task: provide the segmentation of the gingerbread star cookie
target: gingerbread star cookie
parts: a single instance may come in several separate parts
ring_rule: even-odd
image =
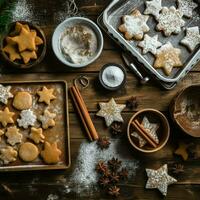
[[[22,58],[21,57],[19,53],[16,49],[14,45],[13,44],[9,44],[9,42],[3,49],[4,52],[8,54],[10,60],[13,61],[14,61],[18,59],[18,60]]]
[[[192,16],[193,11],[197,6],[198,8],[198,4],[193,2],[193,0],[178,0],[178,8],[182,13],[183,15],[189,18],[193,17]]]
[[[4,127],[8,126],[7,125],[7,124],[11,123],[10,124],[14,123],[13,116],[16,114],[14,112],[10,112],[8,107],[7,107],[3,110],[4,111],[0,110],[0,122],[3,126]]]
[[[22,128],[26,129],[30,126],[34,126],[35,123],[37,118],[35,114],[34,114],[32,110],[28,109],[29,110],[25,110],[21,111],[20,115],[21,117],[21,119],[17,119],[18,125],[20,127],[24,127]]]
[[[41,143],[39,142],[44,143],[45,135],[44,137],[42,128],[36,128],[32,127],[31,130],[31,132],[29,138],[33,140],[36,144],[37,144]]]
[[[14,146],[15,144],[23,142],[22,141],[23,136],[19,131],[19,129],[15,126],[7,128],[7,130],[5,134],[6,138],[7,136],[7,141],[10,145]]]
[[[165,74],[168,76],[170,75],[173,69],[173,67],[182,67],[183,65],[183,64],[180,57],[181,55],[181,50],[177,48],[174,48],[170,42],[167,43],[157,50],[156,57],[156,59],[154,63],[154,68],[159,69],[157,68],[161,68],[163,69]]]
[[[31,108],[32,104],[32,97],[30,93],[29,92],[21,91],[20,92],[16,92],[18,93],[14,96],[13,103],[13,105],[16,109],[21,110],[25,110]]]
[[[32,59],[37,59],[37,55],[35,51],[23,51],[21,54],[21,56],[25,64],[26,64]]]
[[[29,50],[32,51],[36,50],[35,37],[36,39],[36,32],[32,32],[27,30],[24,28],[22,28],[20,34],[18,36],[12,37],[12,41],[17,43],[19,51],[21,52],[25,50]]]
[[[0,149],[0,158],[3,162],[5,164],[9,164],[11,162],[17,161],[16,160],[18,154],[16,150],[12,147],[11,146],[7,146],[7,147]]]
[[[163,7],[159,16],[157,19],[158,21],[157,28],[159,31],[163,31],[165,36],[170,36],[173,32],[173,34],[177,34],[181,32],[181,26],[182,28],[185,24],[185,22],[182,18],[182,12],[178,10],[173,6],[169,7],[171,8]]]
[[[15,36],[20,34],[22,28],[27,29],[25,30],[30,31],[30,29],[28,25],[29,24],[23,24],[19,22],[16,22],[14,31],[9,34],[11,36]]]
[[[62,152],[58,149],[57,144],[56,142],[55,142],[51,144],[49,142],[45,142],[44,145],[44,150],[41,151],[41,156],[43,159],[45,163],[50,164],[55,164],[59,162],[60,160],[60,156]]]
[[[52,89],[48,89],[44,86],[41,91],[38,91],[37,93],[39,96],[39,100],[37,101],[41,102],[45,102],[47,105],[50,105],[51,100],[53,100],[57,98],[53,95],[54,89],[50,88]]]
[[[43,129],[47,129],[47,128],[55,126],[55,120],[54,120],[56,116],[56,115],[55,113],[51,113],[46,109],[43,114],[44,115],[40,115],[38,118],[38,120],[42,123],[42,127]]]
[[[130,15],[126,15],[122,17],[122,25],[119,26],[119,31],[123,33],[124,33],[124,37],[128,40],[134,39],[137,40],[141,40],[143,37],[144,33],[148,32],[150,30],[147,24],[146,24],[148,20],[149,16],[142,15],[139,10],[135,9]]]
[[[8,99],[13,97],[12,93],[10,92],[11,86],[3,86],[1,83],[0,86],[0,102],[4,103],[2,104],[7,104],[8,103]]]
[[[150,52],[155,55],[157,51],[157,48],[161,46],[162,44],[162,43],[158,41],[158,35],[156,35],[152,37],[151,37],[147,34],[145,34],[144,39],[144,40],[138,43],[138,46],[142,48],[143,48],[143,49],[142,53],[145,54],[148,52]]]
[[[162,9],[161,0],[154,0],[150,1],[145,1],[146,7],[145,12],[144,10],[144,14],[150,14],[154,16],[155,16],[156,20],[158,18],[160,10]]]
[[[19,156],[23,161],[28,162],[34,161],[38,156],[39,155],[39,151],[37,147],[37,146],[32,143],[28,142],[24,142],[26,143],[21,144],[19,148]]]
[[[181,40],[181,44],[185,45],[190,51],[193,51],[198,44],[200,44],[200,38],[199,27],[197,26],[193,27],[186,28],[186,36]]]

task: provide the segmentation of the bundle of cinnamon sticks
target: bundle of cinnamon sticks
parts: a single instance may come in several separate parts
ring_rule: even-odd
[[[98,133],[97,132],[92,121],[88,111],[85,103],[77,86],[75,85],[70,88],[69,89],[70,95],[71,93],[72,100],[75,106],[79,116],[80,116],[82,123],[85,129],[87,134],[90,141],[93,141],[99,139]]]

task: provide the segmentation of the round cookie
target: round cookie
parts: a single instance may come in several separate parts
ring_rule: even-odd
[[[19,156],[23,161],[30,162],[36,159],[39,153],[37,146],[32,143],[28,142],[26,142],[22,144],[19,149]]]
[[[32,105],[32,97],[30,93],[22,91],[23,92],[18,92],[15,96],[13,101],[13,105],[16,109],[20,110],[24,110],[29,109]]]

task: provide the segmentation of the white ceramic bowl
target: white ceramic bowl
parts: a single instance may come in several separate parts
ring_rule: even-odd
[[[103,36],[100,29],[99,28],[94,22],[86,18],[82,17],[72,17],[67,19],[58,25],[55,30],[52,37],[52,47],[55,54],[58,59],[64,64],[71,67],[75,68],[79,68],[84,67],[90,64],[96,60],[100,55],[102,51],[103,47]],[[80,64],[76,64],[72,63],[65,58],[62,52],[60,45],[60,41],[62,33],[67,29],[65,28],[78,24],[76,23],[85,25],[89,27],[93,30],[96,35],[97,39],[97,49],[94,56],[87,62],[82,63]]]

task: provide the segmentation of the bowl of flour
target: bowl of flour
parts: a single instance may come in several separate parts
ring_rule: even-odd
[[[85,67],[95,61],[100,55],[102,51],[103,47],[103,37],[101,31],[97,25],[92,21],[86,18],[80,17],[72,17],[67,19],[57,26],[53,34],[52,40],[52,44],[53,50],[56,56],[61,62],[67,66],[75,68]]]

